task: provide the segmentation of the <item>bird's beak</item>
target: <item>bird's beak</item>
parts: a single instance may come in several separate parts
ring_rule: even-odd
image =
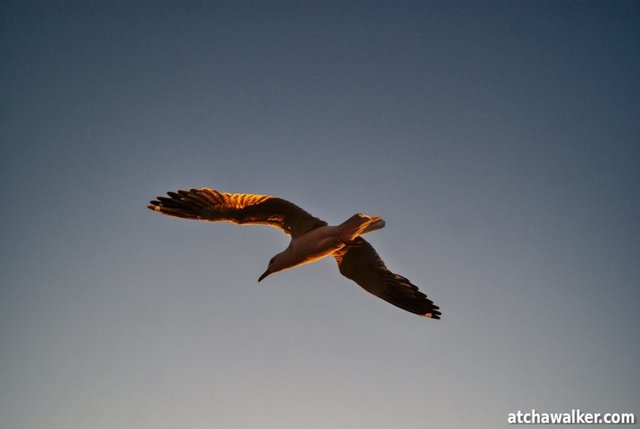
[[[268,268],[259,278],[258,281],[259,282],[261,281],[269,275],[272,273],[270,272]]]

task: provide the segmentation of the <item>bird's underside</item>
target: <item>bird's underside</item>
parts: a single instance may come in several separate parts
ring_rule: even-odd
[[[160,196],[148,205],[149,209],[168,215],[183,218],[214,222],[223,221],[243,225],[265,225],[278,228],[292,237],[289,247],[272,259],[266,272],[261,276],[260,280],[272,273],[297,266],[331,255],[336,259],[341,274],[355,282],[369,292],[398,307],[413,313],[439,320],[442,312],[431,300],[406,278],[389,271],[374,248],[359,235],[384,227],[384,221],[378,217],[358,214],[338,226],[328,226],[326,222],[318,219],[291,202],[273,196],[223,193],[207,188],[168,192],[168,197]]]

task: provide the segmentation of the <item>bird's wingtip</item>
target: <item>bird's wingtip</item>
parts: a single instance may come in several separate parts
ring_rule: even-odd
[[[440,320],[440,315],[442,314],[438,311],[431,311],[424,314],[425,317],[430,318],[436,320]]]

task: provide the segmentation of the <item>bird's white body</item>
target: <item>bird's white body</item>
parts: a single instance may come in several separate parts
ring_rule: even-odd
[[[299,237],[292,239],[289,245],[280,255],[280,261],[286,268],[292,268],[318,260],[330,255],[344,246],[344,242],[340,240],[340,232],[338,226],[323,226],[315,229]]]
[[[285,250],[274,257],[268,269],[269,274],[275,272],[293,268],[301,265],[310,263],[331,255],[345,247],[345,245],[361,234],[382,228],[384,224],[384,220],[377,216],[371,216],[358,213],[340,225],[319,227],[292,239],[289,245]]]

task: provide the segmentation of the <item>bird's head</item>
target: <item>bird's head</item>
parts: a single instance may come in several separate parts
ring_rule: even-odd
[[[282,258],[279,257],[283,254],[281,252],[273,257],[270,261],[266,271],[259,277],[258,282],[262,281],[265,278],[271,274],[282,270],[286,268],[282,263]]]

